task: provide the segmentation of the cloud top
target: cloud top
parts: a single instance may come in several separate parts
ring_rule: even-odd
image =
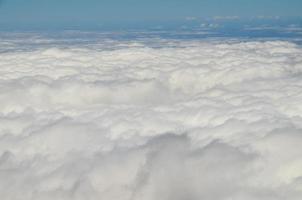
[[[147,200],[162,199],[249,200],[285,199],[298,200],[302,194],[302,103],[302,48],[296,44],[282,41],[251,42],[201,41],[160,41],[158,48],[152,48],[144,43],[111,41],[110,45],[101,41],[94,45],[83,43],[61,47],[37,38],[21,50],[18,41],[1,40],[0,61],[0,194],[2,199],[18,200],[77,199],[112,199]]]

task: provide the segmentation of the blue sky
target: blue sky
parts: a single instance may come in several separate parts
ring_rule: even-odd
[[[59,24],[63,26],[69,24],[77,25],[94,24],[135,23],[142,23],[145,21],[170,21],[181,20],[190,17],[204,18],[218,16],[237,16],[246,18],[256,16],[302,17],[302,0],[0,0],[0,25],[19,26],[45,26]]]

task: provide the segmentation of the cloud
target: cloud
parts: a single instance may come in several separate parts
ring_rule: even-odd
[[[262,19],[269,20],[279,20],[282,18],[279,16],[265,16],[259,15],[261,16],[255,16],[251,18],[254,19],[259,19],[262,20],[260,19],[264,20]]]
[[[169,199],[253,200],[282,199],[299,200],[302,194],[302,151],[300,147],[302,143],[302,80],[302,47],[290,42],[274,41],[188,41],[154,40],[157,48],[152,48],[147,41],[116,41],[100,39],[92,44],[83,40],[51,39],[36,35],[15,34],[1,37],[0,45],[0,199],[44,200],[49,199],[122,199],[137,200]]]
[[[197,20],[197,17],[189,16],[185,18],[187,21],[193,21]]]
[[[237,20],[241,18],[238,16],[214,16],[213,19],[216,20]]]

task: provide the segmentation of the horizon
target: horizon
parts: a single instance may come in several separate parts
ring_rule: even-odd
[[[128,29],[134,27],[146,27],[167,26],[175,24],[185,25],[189,24],[217,21],[221,23],[225,23],[242,21],[249,22],[261,22],[270,21],[275,23],[279,21],[298,21],[301,25],[302,19],[302,15],[300,9],[302,6],[302,1],[296,0],[292,0],[289,2],[285,0],[261,0],[247,1],[231,0],[227,1],[209,0],[204,0],[200,1],[194,0],[189,0],[185,1],[177,0],[154,1],[150,2],[146,0],[126,0],[122,1],[118,0],[111,1],[105,0],[98,1],[94,0],[83,1],[79,0],[60,1],[56,0],[45,0],[41,1],[35,0],[29,0],[25,1],[19,0],[2,0],[0,3],[0,29],[21,30],[30,30],[57,29],[63,30],[68,29],[115,29],[119,28]]]

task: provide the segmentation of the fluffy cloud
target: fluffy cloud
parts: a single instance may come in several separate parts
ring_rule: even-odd
[[[256,41],[243,42],[237,41],[156,41],[157,47],[151,47],[146,41],[136,42],[98,41],[94,44],[80,41],[58,45],[58,41],[45,40],[41,38],[34,38],[28,43],[21,46],[22,40],[1,39],[0,54],[0,199],[18,200],[75,199],[107,199],[152,200],[156,199],[253,200],[283,199],[296,200],[301,198],[302,190],[302,49],[294,43],[279,41],[260,42]]]

